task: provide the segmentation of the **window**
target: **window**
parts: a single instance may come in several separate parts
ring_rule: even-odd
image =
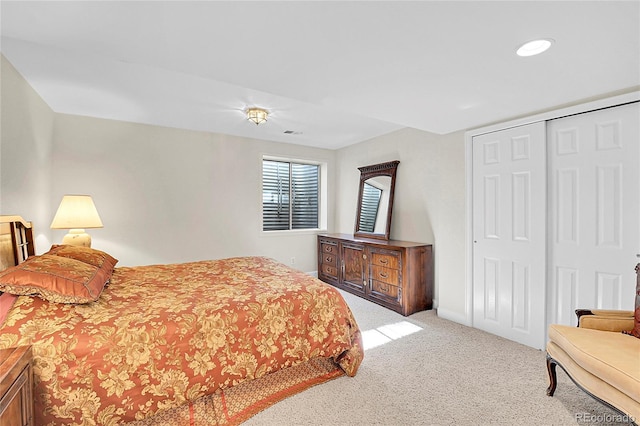
[[[263,214],[263,231],[306,229],[317,229],[319,225],[319,208],[320,166],[316,164],[309,164],[263,159],[262,190]]]

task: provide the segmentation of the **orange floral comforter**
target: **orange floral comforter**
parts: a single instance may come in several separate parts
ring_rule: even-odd
[[[0,348],[33,344],[34,359],[36,425],[54,424],[110,425],[144,418],[226,388],[317,357],[332,357],[348,375],[354,376],[363,357],[360,332],[351,312],[340,294],[332,287],[268,258],[245,257],[179,264],[116,268],[109,285],[96,302],[82,305],[63,305],[25,296],[18,298],[0,329]]]

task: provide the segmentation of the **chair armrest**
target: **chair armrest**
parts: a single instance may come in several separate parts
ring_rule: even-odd
[[[634,328],[634,311],[618,310],[587,310],[582,309],[576,310],[576,314],[578,317],[578,327],[614,332],[629,331]]]
[[[611,317],[626,318],[630,317],[633,318],[634,314],[635,313],[631,310],[591,310],[592,313],[597,316],[604,316]]]

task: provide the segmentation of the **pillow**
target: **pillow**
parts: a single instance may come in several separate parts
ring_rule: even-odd
[[[114,258],[105,252],[87,247],[67,245],[52,245],[51,249],[45,254],[65,257],[77,260],[101,268],[106,261],[110,266],[112,270],[118,261],[118,260]]]
[[[635,299],[634,322],[634,327],[631,331],[627,331],[623,333],[640,338],[640,263],[636,267],[637,279]]]
[[[106,261],[101,268],[77,260],[55,255],[43,254],[45,255],[31,257],[19,265],[12,267],[0,272],[0,291],[18,295],[35,295],[52,302],[81,304],[97,300],[110,278],[113,269]]]

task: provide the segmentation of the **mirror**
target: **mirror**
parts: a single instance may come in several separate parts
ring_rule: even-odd
[[[388,240],[390,235],[391,216],[393,204],[396,172],[399,161],[395,161],[358,168],[361,173],[354,236]]]

